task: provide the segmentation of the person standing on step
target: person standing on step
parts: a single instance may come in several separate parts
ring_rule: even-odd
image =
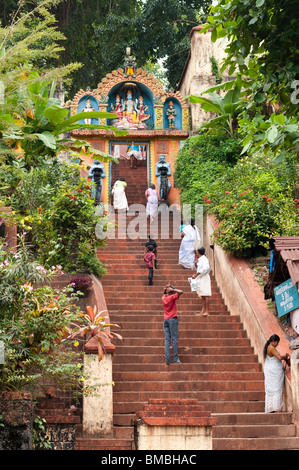
[[[151,183],[145,193],[146,199],[147,197],[146,214],[149,219],[150,217],[150,223],[154,220],[158,213],[158,194],[155,188],[155,185]]]
[[[275,334],[269,338],[264,347],[264,351],[265,363],[264,367],[265,387],[265,412],[272,413],[282,411],[283,407],[283,402],[284,372],[284,367],[281,361],[286,361],[286,364],[290,365],[289,363],[290,357],[288,353],[281,355],[279,351],[276,349],[281,338]]]
[[[126,191],[127,183],[125,182],[125,178],[121,177],[120,179],[116,181],[114,185],[112,190],[113,200],[113,206],[115,210],[128,210],[128,204],[125,189]]]
[[[153,284],[153,277],[154,263],[156,258],[154,252],[154,247],[151,245],[149,245],[147,249],[148,250],[146,254],[144,256],[144,260],[148,269],[149,273],[148,275],[149,285],[152,286]]]
[[[178,357],[178,347],[179,327],[179,323],[177,313],[177,309],[176,302],[183,293],[183,291],[175,288],[169,284],[165,288],[162,298],[162,302],[164,309],[164,320],[163,327],[165,335],[165,362],[168,366],[170,363],[170,342],[172,345],[173,363],[179,363],[181,362]]]
[[[157,269],[157,263],[158,259],[157,248],[158,246],[156,242],[153,238],[152,235],[149,235],[149,238],[145,245],[145,251],[146,253],[149,246],[153,246],[153,253],[155,254],[155,258],[154,262],[155,266],[155,269]]]
[[[198,259],[196,262],[197,272],[192,277],[193,279],[197,279],[199,285],[196,291],[197,295],[202,298],[202,309],[200,313],[203,317],[209,315],[209,296],[211,296],[211,282],[209,273],[210,271],[210,266],[208,258],[205,255],[205,249],[202,247],[197,250],[198,254]]]
[[[193,217],[187,224],[182,227],[181,235],[181,239],[182,239],[179,251],[179,263],[183,268],[188,269],[195,269],[195,252],[201,245],[201,240],[199,232],[196,226]]]

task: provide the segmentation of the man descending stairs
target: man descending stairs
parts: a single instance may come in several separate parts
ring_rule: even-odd
[[[108,273],[102,280],[107,306],[111,321],[120,325],[123,342],[117,342],[113,360],[114,437],[109,439],[80,440],[80,448],[112,450],[117,449],[134,449],[132,420],[135,416],[151,398],[195,399],[217,418],[217,425],[213,427],[213,449],[253,449],[299,449],[299,442],[291,413],[264,414],[264,379],[262,369],[238,317],[229,315],[212,276],[212,296],[210,300],[210,317],[200,317],[201,301],[197,294],[191,292],[188,280],[190,272],[178,265],[178,253],[181,240],[158,238],[158,269],[154,272],[154,286],[148,286],[147,271],[143,258],[146,239],[134,239],[128,238],[108,240],[105,248],[99,251],[99,259],[107,264]],[[161,300],[164,288],[169,281],[184,292],[177,302],[179,325],[179,356],[181,363],[166,365],[164,353],[163,308]],[[146,187],[140,183],[143,169],[131,170],[141,190],[133,196],[141,201]],[[129,175],[125,175],[129,187],[131,182]],[[137,202],[131,199],[128,204]],[[170,235],[172,228],[170,221]]]

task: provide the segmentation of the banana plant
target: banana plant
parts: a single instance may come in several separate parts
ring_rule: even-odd
[[[218,116],[211,119],[200,127],[200,129],[217,129],[221,128],[231,136],[234,134],[234,122],[237,115],[241,113],[244,108],[246,101],[244,97],[242,97],[242,80],[240,76],[237,76],[235,80],[230,81],[211,88],[205,91],[201,94],[208,94],[210,99],[200,96],[191,95],[188,97],[191,103],[197,103],[201,104],[201,108],[206,112],[212,112],[217,114]],[[221,90],[225,90],[228,92],[222,97],[218,92]]]
[[[116,161],[112,156],[95,149],[85,140],[72,139],[62,135],[77,128],[83,129],[87,128],[98,129],[112,129],[116,135],[123,135],[125,131],[119,131],[113,127],[102,125],[90,125],[80,124],[79,121],[86,118],[86,114],[82,112],[68,118],[68,109],[62,107],[60,101],[53,96],[56,84],[40,81],[38,73],[33,73],[28,78],[28,86],[24,83],[23,87],[14,94],[10,96],[8,100],[0,109],[0,135],[8,149],[14,149],[17,157],[23,157],[28,168],[42,159],[52,158],[62,151],[66,151],[70,154],[77,152],[96,155],[102,161]],[[90,118],[103,119],[116,117],[114,114],[98,111],[88,113]],[[15,103],[18,103],[18,114],[14,113]]]

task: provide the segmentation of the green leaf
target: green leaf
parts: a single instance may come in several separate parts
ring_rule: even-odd
[[[278,134],[278,130],[276,126],[271,126],[267,132],[266,133],[268,142],[270,143],[274,143],[276,139]]]
[[[263,93],[260,92],[256,94],[254,98],[254,99],[256,102],[261,104],[262,103],[266,100],[266,95]]]
[[[64,120],[63,123],[60,124],[55,131],[55,133],[60,133],[64,132],[64,128],[65,128],[78,121],[86,119],[86,113],[82,112],[81,112]],[[88,113],[88,118],[104,119],[108,119],[117,118],[117,115],[116,115],[112,113],[97,111],[93,111]]]
[[[265,0],[256,0],[256,7],[260,7],[264,4]]]
[[[47,131],[44,132],[39,134],[39,133],[32,134],[34,135],[40,140],[44,143],[45,146],[54,150],[56,149],[56,140],[54,136],[54,135]]]
[[[68,114],[68,109],[57,106],[51,106],[44,111],[44,115],[50,122],[56,126],[57,124],[61,123],[65,119]]]
[[[293,124],[289,124],[285,126],[285,130],[290,133],[297,132],[298,132],[298,125]]]
[[[285,116],[283,115],[275,115],[274,120],[277,124],[282,125],[284,124],[285,120]]]

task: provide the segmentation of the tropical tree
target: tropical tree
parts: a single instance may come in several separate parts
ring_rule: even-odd
[[[47,81],[42,81],[38,73],[34,72],[28,76],[28,84],[26,88],[26,77],[22,88],[9,97],[0,111],[0,132],[2,132],[2,150],[4,154],[6,148],[15,150],[17,156],[23,158],[28,168],[42,159],[55,157],[59,152],[64,150],[71,154],[77,152],[97,155],[104,161],[114,158],[91,147],[86,141],[74,140],[64,136],[66,132],[79,128],[113,128],[103,125],[90,125],[78,124],[78,122],[86,117],[84,113],[79,113],[74,116],[68,117],[68,110],[60,105],[60,101],[52,96],[56,85]],[[23,102],[23,114],[16,116],[7,112],[7,107],[11,108],[14,102]],[[90,117],[97,118],[112,118],[113,114],[98,111],[90,112]]]
[[[299,103],[298,94],[299,86],[298,37],[297,32],[299,24],[298,16],[294,15],[297,3],[293,0],[286,2],[282,0],[251,0],[245,1],[231,0],[221,0],[213,6],[206,27],[202,29],[203,34],[208,28],[212,30],[211,37],[213,42],[224,37],[228,38],[228,44],[225,50],[226,56],[221,65],[221,70],[227,69],[230,75],[240,73],[244,80],[244,89],[247,95],[247,104],[243,117],[239,120],[240,132],[244,134],[243,153],[262,149],[266,154],[270,149],[279,161],[289,152],[298,153],[298,125]]]

